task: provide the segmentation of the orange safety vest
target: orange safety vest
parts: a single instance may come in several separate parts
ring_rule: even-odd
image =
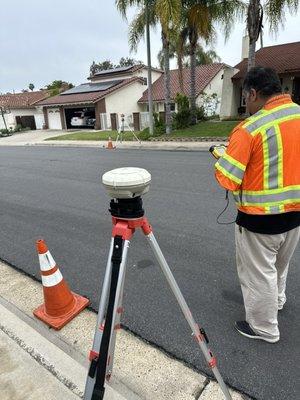
[[[292,102],[290,95],[280,95],[270,99],[261,110],[238,125],[233,131],[230,137],[229,144],[224,155],[216,162],[216,177],[221,186],[233,192],[234,199],[239,210],[248,214],[277,214],[292,211],[300,211],[300,106]]]

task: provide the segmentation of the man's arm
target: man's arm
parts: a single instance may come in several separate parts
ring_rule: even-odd
[[[215,175],[217,180],[222,187],[231,191],[237,190],[240,188],[247,165],[249,161],[252,147],[252,136],[244,129],[240,125],[234,129],[230,137],[229,144],[225,153],[217,162],[215,165],[216,170]]]

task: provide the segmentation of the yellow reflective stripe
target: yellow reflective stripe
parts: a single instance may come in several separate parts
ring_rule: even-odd
[[[276,135],[278,150],[278,188],[282,188],[283,186],[283,153],[282,138],[280,130],[279,125],[276,125],[275,127]]]
[[[300,120],[300,112],[299,115],[294,115],[282,117],[275,120],[269,122],[264,125],[253,132],[250,134],[253,136],[257,136],[255,135],[259,134],[261,129],[267,130],[270,126],[274,126],[274,124],[278,124],[278,125],[284,122],[285,122],[297,119]]]
[[[259,119],[268,114],[268,110],[263,109],[254,115],[246,119],[245,122],[242,127],[246,128],[248,126],[254,122],[258,121]]]
[[[229,162],[235,166],[239,168],[244,171],[246,170],[246,166],[241,163],[233,158],[229,155],[226,152],[222,158],[226,159]]]
[[[275,205],[278,205],[278,202],[274,201],[274,202],[267,203],[251,202],[236,202],[237,205],[246,206],[250,206],[267,207],[271,207]],[[287,204],[296,204],[300,203],[300,196],[299,198],[282,200],[280,206]]]
[[[264,109],[260,110],[262,111],[259,115],[255,116],[256,114],[248,119],[246,120],[247,122],[242,126],[246,127],[250,125],[254,122],[258,121],[260,119],[265,116],[281,110],[288,108],[299,107],[297,104],[293,103],[287,103],[271,109],[269,110]]]
[[[263,179],[264,185],[263,183],[264,189],[265,190],[267,190],[269,187],[269,152],[268,145],[267,140],[268,142],[266,131],[265,130],[261,131],[261,132],[263,148],[264,163],[263,174],[264,175]]]
[[[243,195],[244,194],[253,195],[264,195],[275,194],[285,192],[292,190],[300,190],[300,185],[290,185],[292,186],[287,186],[282,188],[272,189],[266,191],[264,190],[252,191],[242,190]],[[240,194],[240,190],[236,191],[234,191],[233,194],[238,195]]]
[[[280,212],[285,212],[285,208],[283,204],[279,206]]]
[[[242,180],[236,177],[227,171],[217,163],[216,162],[215,167],[218,170],[225,176],[234,182],[238,184],[239,184],[243,181]]]

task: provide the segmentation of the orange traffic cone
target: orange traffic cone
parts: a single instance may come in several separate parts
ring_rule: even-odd
[[[90,304],[88,299],[71,292],[56,264],[44,240],[38,240],[36,244],[39,257],[44,295],[45,302],[32,312],[38,318],[53,328],[57,330],[61,329],[65,325]]]
[[[111,137],[109,137],[108,144],[107,145],[107,149],[114,149]]]

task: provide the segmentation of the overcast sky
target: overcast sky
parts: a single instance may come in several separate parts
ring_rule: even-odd
[[[107,59],[118,62],[121,57],[130,55],[127,42],[128,28],[126,22],[121,18],[116,9],[113,0],[13,0],[8,1],[0,0],[0,93],[27,88],[29,83],[33,82],[37,90],[55,79],[59,79],[78,84],[84,82],[89,74],[89,67],[93,60],[100,61]],[[225,63],[234,65],[240,61],[242,36],[245,27],[243,23],[237,23],[227,43],[225,43],[221,33],[219,33],[215,49]],[[284,30],[280,30],[279,35],[275,38],[269,35],[265,28],[264,42],[265,46],[290,42],[300,41],[299,17],[288,16]],[[153,66],[158,65],[156,56],[161,46],[159,31],[152,33],[152,58]],[[138,53],[132,56],[146,62],[146,50],[144,42],[140,43]]]

